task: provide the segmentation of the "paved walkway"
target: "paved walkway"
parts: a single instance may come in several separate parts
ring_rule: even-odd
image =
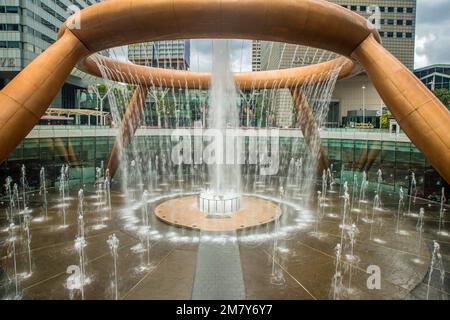
[[[198,251],[197,260],[192,297],[193,300],[234,300],[245,299],[245,289],[241,264],[239,248],[237,241],[232,243],[228,242],[225,244],[208,242],[200,242]],[[236,236],[236,232],[232,232],[228,234]],[[206,232],[201,234],[206,236]]]

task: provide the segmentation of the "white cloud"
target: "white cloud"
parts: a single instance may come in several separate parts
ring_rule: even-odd
[[[191,71],[211,71],[212,67],[212,39],[203,39],[201,40],[191,40]],[[230,44],[232,59],[232,70],[235,72],[240,72],[251,71],[251,54],[252,42],[248,40],[231,40],[231,46]]]
[[[431,64],[446,63],[450,63],[450,0],[417,0],[416,45],[415,67],[418,68]]]

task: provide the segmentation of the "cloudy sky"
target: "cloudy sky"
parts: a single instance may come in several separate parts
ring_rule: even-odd
[[[450,63],[450,0],[418,0],[417,5],[416,50],[415,63],[415,67],[418,68],[432,64],[441,63]]]
[[[415,61],[415,69],[432,64],[443,63],[450,63],[450,0],[417,0],[416,50]],[[191,70],[196,71],[211,71],[211,64],[212,40],[193,40],[191,43]],[[246,71],[251,71],[251,41],[237,40],[233,40],[231,44],[233,67],[233,71],[237,72]],[[113,54],[120,58],[126,59],[126,52],[122,52],[126,47],[119,49]]]

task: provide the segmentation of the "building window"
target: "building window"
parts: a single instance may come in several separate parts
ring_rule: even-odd
[[[399,19],[397,19],[397,25],[398,25],[402,26],[403,24],[403,20]]]
[[[15,6],[6,6],[6,13],[19,13],[19,7]]]
[[[350,8],[352,11],[357,11],[357,6],[355,5],[351,5]]]
[[[408,26],[412,26],[412,20],[406,20],[406,25]]]
[[[401,32],[397,32],[396,37],[398,38],[402,38],[403,37],[403,33]]]
[[[412,38],[412,33],[411,32],[407,32],[406,34],[405,32],[405,37],[408,38]]]
[[[385,7],[379,7],[380,11],[381,12],[385,12]]]
[[[394,36],[393,32],[387,32],[387,37],[389,38],[393,38],[393,34]]]
[[[388,7],[388,12],[390,13],[394,13],[394,7]]]
[[[404,8],[402,7],[398,7],[397,9],[397,13],[403,13],[404,12]]]
[[[392,19],[388,19],[387,22],[388,25],[394,25],[394,20]]]
[[[414,8],[410,7],[408,7],[407,9],[406,7],[406,12],[409,13],[413,13],[414,12]]]
[[[380,31],[379,33],[381,37],[384,37],[385,36],[385,32],[384,31]]]
[[[360,5],[360,11],[365,12],[367,11],[367,7],[362,5],[361,7]]]

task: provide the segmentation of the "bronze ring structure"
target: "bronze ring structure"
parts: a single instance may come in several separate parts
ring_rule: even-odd
[[[208,89],[211,82],[209,73],[202,73],[150,67],[138,65],[132,63],[119,61],[96,54],[81,61],[78,65],[79,69],[96,76],[101,77],[107,73],[107,77],[111,80],[138,85],[129,103],[121,123],[120,128],[109,159],[108,166],[111,177],[115,175],[120,163],[120,151],[126,148],[131,142],[143,116],[143,106],[148,93],[148,87],[156,87],[161,88],[166,87],[196,89]],[[336,59],[315,65],[288,69],[235,74],[235,80],[240,90],[257,89],[291,88],[295,107],[300,115],[301,113],[300,127],[308,146],[315,145],[318,134],[318,130],[315,117],[304,95],[300,101],[296,94],[305,82],[309,85],[328,81],[332,75],[337,72],[336,77],[340,79],[350,75],[358,70],[358,66],[349,59],[342,57]],[[325,153],[319,141],[319,149],[314,151],[318,153],[318,168],[325,171],[328,167]]]
[[[378,33],[363,17],[338,5],[322,0],[281,0],[275,1],[249,0],[110,0],[86,8],[67,20],[60,31],[58,40],[40,55],[10,82],[0,93],[0,161],[4,160],[35,126],[76,64],[93,53],[109,48],[135,43],[150,41],[200,38],[255,39],[291,43],[329,50],[358,61],[365,70],[384,101],[404,131],[446,181],[450,181],[450,112],[408,69],[381,45]]]

